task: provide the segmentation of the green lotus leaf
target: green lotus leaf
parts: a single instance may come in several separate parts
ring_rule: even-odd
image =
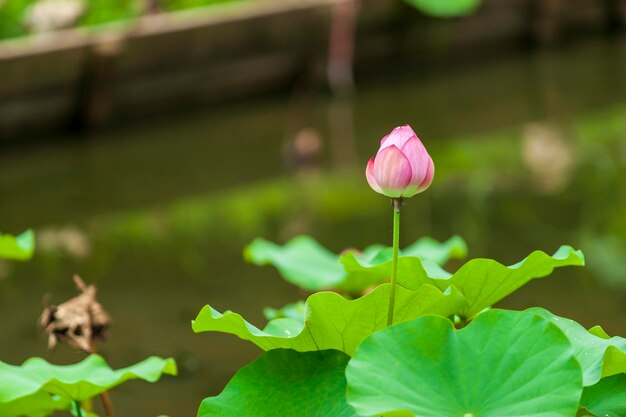
[[[44,417],[48,416],[56,411],[69,410],[72,408],[72,401],[66,397],[62,397],[50,394],[44,391],[39,391],[33,394],[25,396],[11,401],[7,403],[0,402],[0,415],[4,417],[15,417],[19,416],[36,417]]]
[[[433,262],[427,260],[423,261],[416,257],[398,258],[398,283],[406,288],[413,289],[429,283],[443,290],[453,285],[464,295],[469,304],[468,308],[459,313],[464,316],[470,318],[504,298],[531,280],[549,275],[556,267],[567,266],[584,266],[584,257],[582,253],[568,246],[561,246],[552,257],[541,251],[535,251],[523,260],[514,265],[507,267],[492,259],[474,259],[467,262],[455,274],[449,274]],[[348,273],[360,281],[373,283],[382,280],[391,275],[391,262],[374,264],[358,258],[351,252],[342,257],[341,261]]]
[[[445,18],[469,15],[476,10],[481,4],[481,0],[406,0],[406,2],[421,11],[432,16]]]
[[[401,251],[398,260],[398,277],[405,283],[410,282],[410,288],[417,288],[423,284],[435,284],[431,278],[447,279],[452,275],[439,266],[451,259],[461,259],[467,255],[467,246],[460,236],[455,236],[442,243],[430,238],[423,238]],[[351,251],[341,256],[340,261],[346,274],[346,279],[336,285],[336,289],[349,293],[358,293],[366,289],[387,281],[391,275],[392,261],[392,248],[382,247],[377,251],[367,250],[361,255]]]
[[[376,331],[386,327],[387,314],[390,284],[383,284],[370,293],[355,300],[348,300],[335,292],[322,292],[311,295],[306,302],[306,321],[301,321],[285,318],[273,320],[262,330],[245,321],[240,315],[232,312],[220,313],[209,306],[205,306],[192,324],[194,332],[216,331],[232,334],[249,341],[266,350],[285,348],[301,351],[336,349],[351,355],[364,338]],[[415,291],[397,287],[394,318],[397,322],[409,320],[425,314],[437,314],[445,316],[453,314],[466,306],[466,302],[461,294],[452,287],[444,293],[432,285],[425,285]]]
[[[16,237],[8,234],[0,234],[0,259],[7,259],[23,261],[28,260],[32,257],[35,247],[35,236],[33,231],[29,229]]]
[[[480,314],[469,326],[456,331],[451,322],[441,317],[427,316],[389,327],[368,337],[360,346],[346,369],[348,385],[347,398],[359,416],[479,417],[572,417],[576,414],[582,389],[582,379],[580,367],[574,356],[574,350],[567,338],[559,328],[536,314],[501,310],[491,310]]]
[[[575,321],[557,316],[544,309],[538,308],[533,308],[526,310],[549,320],[561,329],[570,340],[575,349],[577,358],[583,371],[583,378],[584,386],[590,386],[595,384],[602,378],[617,374],[626,373],[626,339],[619,337],[614,337],[610,338],[600,337],[588,331],[582,326]],[[597,333],[597,327],[593,330]]]
[[[150,382],[156,382],[162,374],[175,375],[177,371],[174,359],[163,359],[156,357],[151,357],[130,367],[114,370],[107,365],[103,358],[97,355],[91,355],[79,363],[63,366],[53,365],[40,358],[30,358],[20,366],[13,366],[0,362],[0,415],[4,417],[12,417],[24,415],[35,417],[47,415],[58,409],[68,409],[73,401],[84,401],[129,380],[140,379]]]
[[[602,379],[596,384],[584,389],[581,401],[581,406],[599,417],[622,417],[626,416],[626,374],[620,374]]]
[[[200,406],[198,417],[330,417],[358,417],[346,402],[345,392],[346,384],[344,371],[349,359],[348,355],[335,350],[325,350],[317,352],[297,352],[292,350],[278,349],[267,352],[250,364],[239,370],[220,395],[205,399]]]
[[[400,255],[406,257],[417,257],[423,260],[428,260],[434,262],[439,265],[443,265],[451,259],[462,259],[466,257],[468,250],[465,241],[459,236],[454,236],[444,242],[440,242],[430,237],[425,237],[418,240],[404,249],[401,250]],[[392,248],[381,246],[371,246],[364,251],[362,257],[372,263],[380,263],[392,260]]]
[[[392,269],[392,260],[387,260],[383,262],[370,262],[364,259],[360,258],[354,253],[348,253],[341,257],[341,263],[350,279],[336,286],[347,292],[352,292],[359,288],[367,288],[389,280]],[[418,257],[398,257],[397,271],[398,283],[407,288],[418,288],[424,284],[428,284],[437,286],[438,283],[430,277],[426,269],[426,265],[432,265],[432,272],[437,267],[435,263],[420,260]],[[444,279],[448,279],[450,275],[444,272],[437,275]],[[440,267],[438,270],[443,271]]]
[[[588,330],[591,334],[601,338],[608,339],[610,339],[610,337],[604,330],[601,326],[597,325],[595,326],[594,326]]]
[[[277,268],[282,277],[287,281],[306,290],[313,291],[328,289],[339,289],[350,292],[359,293],[367,288],[388,280],[389,275],[377,276],[372,280],[367,279],[370,274],[365,274],[365,280],[359,270],[354,277],[350,272],[346,272],[339,262],[340,256],[333,253],[308,236],[297,236],[282,247],[263,239],[256,239],[244,249],[244,257],[247,261],[257,265],[272,265]],[[399,253],[401,257],[419,257],[435,263],[442,264],[453,258],[464,258],[467,253],[467,247],[462,238],[455,236],[442,243],[430,238],[422,238]],[[354,251],[349,252],[369,265],[373,263],[388,263],[391,259],[391,248],[380,245],[372,245],[359,254]]]
[[[304,321],[305,315],[305,302],[301,300],[295,303],[289,304],[281,308],[277,309],[268,307],[263,310],[263,314],[267,320],[272,320],[282,318],[289,318],[300,321]]]
[[[288,282],[310,291],[332,288],[344,279],[344,272],[337,260],[337,256],[308,236],[299,236],[294,238],[282,247],[264,239],[257,238],[244,249],[244,257],[248,262],[258,265],[272,265],[277,268],[282,277]]]
[[[462,315],[471,318],[486,308],[490,307],[533,279],[546,277],[551,274],[556,267],[571,266],[583,266],[585,261],[582,252],[569,246],[562,246],[551,256],[542,251],[535,251],[523,260],[514,265],[508,267],[490,259],[477,259],[471,260],[465,264],[448,279],[438,279],[438,287],[445,288],[453,284],[466,298],[470,306]]]

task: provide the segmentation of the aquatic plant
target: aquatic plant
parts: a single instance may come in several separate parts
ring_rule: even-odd
[[[84,405],[93,398],[129,380],[140,379],[149,382],[157,382],[162,375],[176,375],[177,369],[174,360],[151,357],[134,365],[116,370],[111,369],[102,357],[94,354],[76,364],[61,366],[51,364],[40,358],[30,358],[19,367],[0,362],[0,415],[4,417],[44,417],[63,410],[71,411],[75,416],[86,417],[89,410],[84,410]]]
[[[574,417],[578,415],[624,417],[626,400],[626,338],[608,336],[599,326],[589,329],[538,307],[519,312],[491,307],[533,279],[548,277],[556,267],[585,265],[583,252],[563,245],[552,255],[536,250],[514,265],[506,266],[492,259],[472,259],[453,272],[443,269],[450,258],[463,258],[468,250],[460,237],[441,243],[427,237],[400,251],[399,246],[399,207],[403,194],[409,186],[406,162],[397,154],[384,160],[386,173],[373,184],[369,167],[368,182],[377,191],[392,198],[394,215],[393,246],[374,245],[363,250],[349,249],[337,256],[306,235],[295,238],[283,247],[258,238],[244,250],[246,260],[259,265],[273,265],[287,281],[316,293],[301,301],[279,309],[266,309],[268,323],[261,330],[232,311],[221,313],[206,305],[191,324],[195,332],[220,331],[252,342],[265,351],[259,358],[239,371],[219,395],[204,399],[198,412],[198,417],[275,417],[383,416],[424,417]],[[420,159],[428,168],[429,157]]]
[[[24,261],[29,260],[33,255],[35,248],[35,236],[33,231],[30,229],[17,236],[13,236],[9,234],[0,234],[0,259],[6,259]]]

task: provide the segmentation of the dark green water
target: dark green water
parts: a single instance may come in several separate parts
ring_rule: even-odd
[[[39,249],[32,263],[0,263],[0,359],[15,364],[35,355],[66,364],[82,357],[62,346],[51,354],[36,326],[45,293],[58,303],[74,294],[70,276],[75,272],[98,285],[101,300],[114,319],[109,341],[100,350],[118,368],[153,354],[177,358],[181,375],[150,386],[136,381],[118,389],[112,395],[120,416],[194,416],[202,398],[217,394],[237,369],[260,353],[254,346],[224,334],[193,334],[189,323],[204,304],[240,312],[252,322],[262,325],[262,306],[279,306],[307,296],[282,281],[273,269],[246,265],[241,258],[242,247],[258,235],[281,242],[298,233],[308,233],[334,250],[391,241],[391,212],[388,202],[369,189],[362,174],[368,157],[375,152],[379,138],[396,125],[411,123],[435,159],[437,173],[431,190],[407,202],[403,220],[403,241],[406,245],[424,234],[443,239],[458,233],[468,241],[471,257],[491,257],[512,265],[536,248],[550,252],[565,243],[581,248],[587,256],[587,268],[557,270],[552,278],[534,281],[500,306],[523,309],[537,304],[590,326],[600,322],[610,334],[626,335],[626,76],[626,41],[586,41],[557,51],[524,54],[432,72],[389,76],[361,83],[352,107],[354,140],[330,132],[350,131],[346,107],[320,96],[307,103],[283,97],[257,100],[184,116],[156,119],[149,124],[117,128],[80,143],[67,141],[28,148],[0,149],[0,228],[13,234],[32,226],[39,235]],[[317,170],[295,174],[285,161],[289,142],[299,129],[309,126],[317,130],[323,142]]]

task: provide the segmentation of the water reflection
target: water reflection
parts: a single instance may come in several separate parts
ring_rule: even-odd
[[[470,67],[377,80],[360,85],[353,107],[355,143],[345,150],[357,156],[353,168],[328,141],[331,136],[342,137],[327,118],[330,107],[338,105],[318,97],[308,105],[305,124],[313,127],[317,139],[296,139],[287,155],[304,143],[306,151],[316,147],[318,169],[294,175],[284,162],[285,121],[291,113],[283,98],[265,99],[104,133],[83,144],[58,144],[30,149],[3,150],[0,159],[0,211],[3,231],[18,232],[32,225],[39,233],[39,252],[31,264],[0,264],[1,359],[17,364],[32,354],[60,362],[75,361],[80,356],[65,349],[49,355],[44,338],[35,328],[43,294],[50,292],[57,301],[75,294],[70,278],[75,273],[98,285],[100,299],[114,319],[109,342],[101,349],[114,366],[124,366],[151,354],[177,357],[181,366],[181,376],[152,386],[132,384],[113,394],[118,408],[128,415],[193,416],[202,397],[217,393],[237,368],[257,355],[257,349],[234,337],[191,333],[189,322],[204,304],[238,311],[255,324],[263,325],[262,307],[277,307],[307,296],[282,282],[274,270],[243,264],[240,249],[257,235],[282,242],[296,233],[309,233],[335,251],[390,240],[389,204],[370,190],[363,177],[364,162],[390,127],[409,121],[419,132],[437,165],[437,177],[429,192],[409,202],[405,211],[403,238],[408,242],[426,234],[442,240],[456,233],[466,237],[472,257],[490,256],[512,264],[536,248],[551,252],[564,242],[584,249],[589,267],[558,270],[553,279],[537,280],[502,305],[518,309],[537,304],[590,325],[601,322],[609,333],[626,334],[626,271],[622,266],[626,245],[626,161],[626,49],[623,41],[596,41],[571,47],[551,55],[522,55]]]

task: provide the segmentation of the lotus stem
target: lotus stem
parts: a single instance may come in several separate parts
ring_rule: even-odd
[[[83,415],[81,405],[79,401],[75,401],[73,402],[75,409],[75,413],[76,417],[83,417]]]
[[[115,417],[114,408],[108,391],[103,391],[100,395],[101,402],[104,410],[106,417]],[[89,345],[89,351],[86,353],[92,354],[96,354],[97,350],[94,342],[91,339]]]
[[[115,416],[113,407],[109,392],[105,391],[100,394],[101,401],[107,417],[113,417]]]
[[[393,245],[392,266],[391,285],[389,299],[387,326],[393,325],[394,310],[396,291],[397,271],[397,267],[399,251],[400,218],[400,207],[402,204],[402,198],[393,198],[392,203],[394,216],[393,217]]]

